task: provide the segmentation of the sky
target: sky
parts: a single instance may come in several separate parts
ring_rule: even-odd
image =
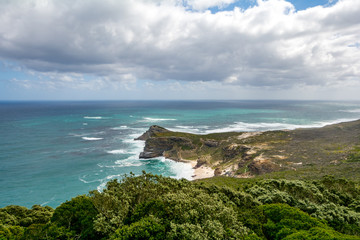
[[[137,100],[250,99],[340,100],[360,100],[360,0],[120,0],[0,0],[0,100]]]

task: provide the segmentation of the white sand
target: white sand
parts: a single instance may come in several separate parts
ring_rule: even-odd
[[[192,180],[207,178],[213,177],[214,175],[214,171],[212,168],[205,166],[204,165],[198,168],[195,168],[197,161],[193,160],[188,160],[182,159],[181,162],[185,162],[186,163],[191,164],[191,165],[194,170],[194,175],[192,176]]]

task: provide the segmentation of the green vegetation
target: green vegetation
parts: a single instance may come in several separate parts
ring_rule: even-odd
[[[103,192],[93,191],[88,195],[78,196],[62,204],[54,210],[49,207],[34,206],[31,210],[17,206],[10,206],[0,209],[0,239],[288,239],[360,239],[360,183],[328,176],[318,180],[250,179],[242,179],[219,177],[191,182],[186,180],[180,180],[144,173],[139,176],[130,175],[119,181],[115,180],[109,182]]]
[[[338,177],[345,176],[349,179],[355,180],[360,178],[360,120],[356,121],[331,125],[321,128],[258,132],[232,132],[201,135],[179,132],[173,132],[155,125],[150,127],[148,131],[137,139],[146,140],[144,151],[141,157],[148,158],[163,156],[175,160],[192,160],[197,161],[197,166],[206,166],[217,170],[217,175],[235,176],[241,178],[259,176],[265,178],[318,179],[329,174]]]

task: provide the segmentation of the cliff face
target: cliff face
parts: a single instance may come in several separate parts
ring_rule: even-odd
[[[151,158],[163,156],[168,151],[174,150],[187,148],[189,149],[193,149],[196,147],[192,144],[191,140],[184,137],[163,137],[151,138],[151,137],[146,140],[145,148],[144,146],[144,151],[140,153],[140,158]],[[176,160],[178,159],[173,159]]]
[[[139,158],[152,158],[162,156],[178,161],[184,160],[182,159],[197,161],[195,168],[203,166],[211,167],[216,175],[223,175],[239,177],[247,177],[285,170],[289,171],[322,169],[321,173],[326,174],[327,168],[330,172],[335,166],[337,171],[349,169],[360,169],[360,120],[351,122],[332,125],[321,128],[260,132],[241,132],[219,133],[204,135],[200,135],[178,132],[173,132],[159,126],[154,125],[136,140],[145,140],[145,147]]]
[[[144,150],[140,153],[139,157],[145,159],[159,157],[163,156],[176,161],[189,160],[197,161],[195,168],[205,166],[213,168],[216,176],[221,175],[225,175],[235,176],[238,168],[252,166],[251,169],[255,170],[252,172],[259,174],[270,171],[268,167],[262,168],[263,163],[251,166],[254,157],[249,153],[251,148],[243,144],[234,143],[231,139],[234,137],[238,137],[242,133],[231,133],[203,135],[197,135],[185,133],[173,132],[159,126],[153,125],[143,134],[134,140],[145,140],[145,145]]]
[[[155,125],[153,125],[143,134],[134,140],[145,140],[145,146],[143,152],[141,152],[139,157],[144,159],[149,158],[153,158],[162,156],[166,156],[166,152],[173,152],[179,149],[185,149],[183,148],[191,149],[195,148],[191,140],[185,137],[181,137],[172,136],[172,132],[162,127]],[[169,136],[167,135],[163,137],[161,136],[165,134],[170,134]],[[173,159],[176,160],[178,159]]]

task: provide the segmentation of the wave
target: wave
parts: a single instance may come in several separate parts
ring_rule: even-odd
[[[144,165],[144,163],[139,161],[134,161],[136,162],[127,161],[126,159],[124,160],[119,160],[115,161],[116,167],[136,167]]]
[[[179,162],[168,159],[164,157],[161,157],[161,161],[162,161],[170,165],[170,168],[172,173],[170,176],[170,177],[178,179],[182,179],[183,178],[188,180],[192,180],[192,176],[194,175],[194,170],[191,164],[189,163]]]
[[[353,109],[349,110],[339,110],[342,112],[355,113],[360,113],[360,109]]]
[[[111,128],[113,130],[119,130],[128,129],[129,127],[124,125],[122,126]]]
[[[69,136],[76,137],[82,137],[88,135],[86,134],[80,134],[72,133],[68,133]]]
[[[83,123],[84,126],[88,125],[88,123]]]
[[[118,150],[113,150],[107,151],[107,153],[112,154],[125,154],[130,153],[123,149],[116,149]]]
[[[153,122],[168,121],[174,121],[178,119],[166,118],[158,118],[144,117],[142,121],[149,122]]]
[[[237,132],[246,132],[259,131],[282,130],[293,130],[299,128],[318,128],[323,127],[327,125],[335,124],[343,122],[347,122],[352,121],[357,119],[336,119],[338,120],[324,121],[320,121],[309,124],[301,124],[279,123],[265,123],[263,122],[259,123],[255,123],[235,122],[235,123],[228,126],[229,127],[207,130],[204,132],[207,134],[213,133],[230,132],[234,131]]]
[[[105,167],[102,163],[98,163],[97,166],[101,168]]]
[[[200,126],[196,128],[193,126],[176,126],[173,128],[168,128],[169,130],[174,131],[178,131],[196,134],[206,134],[228,132],[248,132],[259,131],[282,130],[293,130],[299,128],[317,128],[339,123],[343,122],[347,122],[351,121],[358,120],[357,118],[348,119],[342,118],[344,119],[340,119],[325,121],[319,121],[308,124],[297,124],[276,122],[270,123],[263,122],[257,123],[235,122],[225,127],[221,127],[213,129],[208,129],[211,127],[205,126]]]
[[[191,129],[195,127],[191,126],[183,126],[179,125],[174,127],[184,129]]]
[[[103,138],[89,137],[82,137],[83,140],[92,141],[102,140]]]
[[[145,146],[145,141],[137,140],[133,140],[136,138],[140,136],[147,130],[145,129],[143,129],[137,133],[132,134],[128,135],[129,137],[128,139],[124,139],[122,142],[129,144],[131,144],[133,147],[133,152],[138,153],[139,153],[144,150],[143,149]]]
[[[90,181],[86,181],[84,178],[87,176],[85,175],[81,177],[79,177],[79,179],[80,181],[87,184],[90,183],[98,182],[101,180],[98,179]]]
[[[55,196],[54,196],[50,198],[51,199],[40,204],[40,206],[44,206],[49,205],[49,203],[54,201],[55,200]]]
[[[288,130],[293,129],[301,127],[302,125],[291,124],[279,123],[251,123],[239,122],[235,122],[235,123],[223,128],[220,128],[208,130],[205,131],[205,134],[217,133],[226,132],[243,132],[262,131],[275,130],[290,129]]]
[[[98,116],[84,116],[84,119],[101,119],[104,117]]]

